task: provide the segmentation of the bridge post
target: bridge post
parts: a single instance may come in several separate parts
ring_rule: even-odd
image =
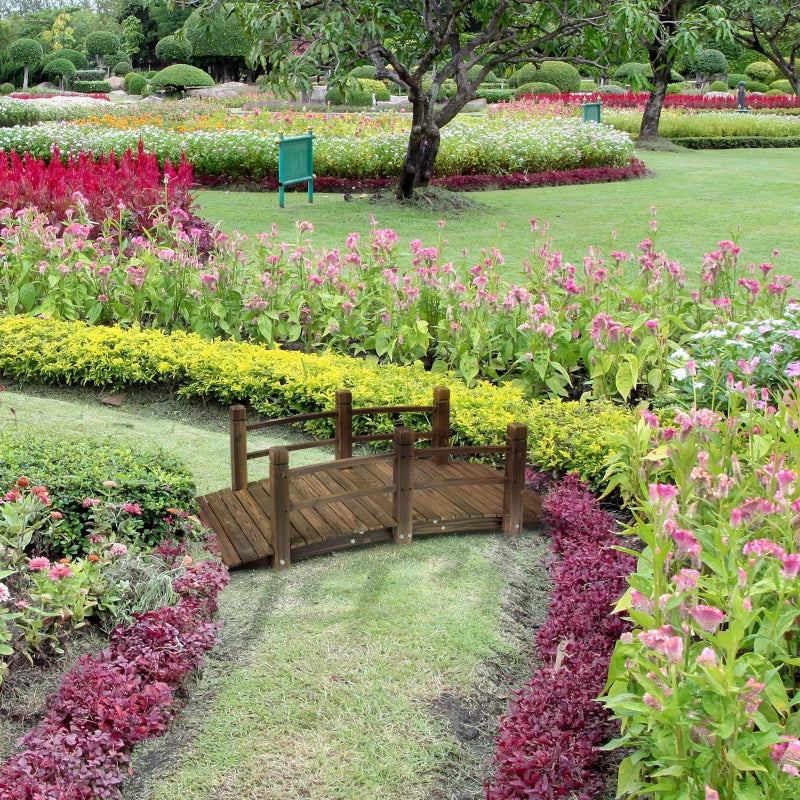
[[[393,448],[394,452],[393,480],[395,487],[393,509],[393,513],[396,524],[393,537],[396,544],[407,544],[411,542],[413,523],[413,471],[415,431],[402,425],[394,428]]]
[[[353,435],[352,420],[352,395],[350,390],[337,390],[335,394],[336,402],[335,432],[336,440],[336,460],[346,459],[352,457],[352,439]]]
[[[434,405],[432,432],[432,448],[447,448],[449,444],[450,422],[450,388],[441,386],[436,386],[433,391],[433,407]],[[450,456],[445,455],[434,455],[431,462],[436,465],[448,465]]]
[[[233,492],[246,488],[248,481],[247,448],[246,409],[243,405],[234,405],[229,408],[230,432],[231,474],[231,481]]]
[[[523,519],[523,498],[522,494],[525,482],[525,473],[527,454],[527,442],[528,430],[527,426],[521,423],[509,423],[507,427],[507,445],[509,449],[505,461],[505,477],[503,509],[504,513],[503,524],[503,532],[516,534],[521,532]]]
[[[290,524],[289,513],[290,509],[289,486],[289,457],[288,450],[284,447],[277,447],[269,449],[270,465],[271,527],[272,531],[273,567],[279,570],[288,568],[291,562],[290,541]]]

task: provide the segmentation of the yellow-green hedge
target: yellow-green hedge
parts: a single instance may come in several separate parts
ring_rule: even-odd
[[[482,382],[470,389],[452,375],[431,374],[416,368],[376,364],[340,356],[322,356],[267,349],[257,345],[227,341],[210,341],[193,334],[89,326],[80,322],[65,322],[13,316],[0,319],[0,374],[8,379],[119,388],[136,385],[175,386],[180,396],[211,398],[225,404],[241,402],[271,417],[332,408],[336,388],[350,388],[355,406],[429,403],[434,385],[448,385],[451,389],[451,423],[454,443],[486,444],[498,441],[510,421],[522,421],[530,427],[529,458],[538,468],[549,471],[576,471],[596,486],[600,484],[613,435],[630,425],[630,414],[614,404],[527,400],[518,389]]]

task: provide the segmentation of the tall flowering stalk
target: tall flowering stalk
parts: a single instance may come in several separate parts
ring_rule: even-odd
[[[702,409],[676,413],[673,425],[663,426],[650,414],[634,430],[612,469],[630,495],[635,517],[626,532],[645,544],[617,611],[627,614],[636,627],[620,639],[611,663],[605,703],[622,722],[622,736],[614,744],[634,749],[620,767],[619,793],[654,794],[667,799],[714,797],[726,800],[743,797],[793,798],[800,789],[800,743],[794,721],[800,699],[797,688],[800,549],[797,541],[800,524],[800,404],[800,385],[787,389],[779,406],[763,403],[755,386],[732,393],[729,417]]]

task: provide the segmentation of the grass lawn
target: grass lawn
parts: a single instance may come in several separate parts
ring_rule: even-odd
[[[277,193],[248,193],[232,191],[202,191],[197,195],[204,216],[213,222],[222,221],[225,231],[237,230],[249,235],[269,230],[275,221],[284,240],[295,241],[294,221],[305,219],[314,223],[313,243],[318,246],[343,247],[347,234],[355,230],[366,236],[370,230],[369,215],[374,215],[381,227],[390,227],[398,232],[404,254],[409,240],[419,238],[428,246],[447,239],[446,256],[458,262],[464,248],[476,259],[482,247],[498,246],[505,255],[509,277],[517,273],[520,262],[539,241],[531,235],[529,220],[550,221],[555,246],[578,265],[592,245],[607,253],[612,249],[632,251],[641,240],[650,236],[650,206],[657,205],[659,228],[655,241],[671,260],[678,260],[692,276],[700,270],[703,253],[716,249],[718,240],[734,238],[743,248],[744,263],[771,261],[773,248],[781,251],[775,262],[781,271],[800,276],[800,253],[796,246],[796,226],[800,205],[796,179],[800,166],[800,149],[747,149],[718,151],[641,152],[654,177],[630,182],[475,193],[470,196],[482,206],[450,216],[356,197],[345,203],[341,194],[316,194],[314,205],[308,206],[303,193],[287,193],[286,209],[278,209]],[[439,230],[438,219],[445,218],[445,229]]]

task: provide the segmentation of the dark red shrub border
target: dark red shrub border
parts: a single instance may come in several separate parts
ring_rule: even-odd
[[[541,666],[512,703],[509,715],[502,719],[495,758],[496,774],[486,786],[486,800],[573,798],[589,800],[604,789],[603,778],[598,769],[599,747],[613,736],[614,726],[605,710],[596,699],[604,688],[609,661],[618,637],[630,627],[620,616],[609,613],[626,588],[625,576],[635,568],[634,558],[612,549],[615,542],[613,517],[599,507],[595,499],[576,475],[569,475],[549,493],[543,506],[544,516],[551,533],[553,551],[559,558],[550,566],[554,584],[546,622],[536,635],[537,653]]]
[[[538,173],[516,173],[504,175],[493,175],[483,174],[450,176],[432,179],[432,185],[455,191],[474,191],[582,184],[628,180],[643,177],[647,171],[645,163],[633,157],[629,165],[622,167],[603,167],[581,168],[564,171],[549,171]],[[333,177],[318,177],[314,179],[314,190],[321,192],[366,192],[395,187],[397,178],[352,179]],[[277,178],[270,176],[259,182],[231,179],[218,176],[195,175],[197,184],[207,186],[240,185],[266,191],[277,191]],[[295,184],[286,190],[306,191],[305,184]]]
[[[129,627],[118,627],[110,636],[110,645],[97,656],[86,656],[63,678],[59,691],[48,699],[46,715],[38,726],[20,740],[21,751],[0,767],[0,800],[107,800],[121,797],[120,789],[134,743],[163,733],[175,712],[174,695],[186,676],[201,665],[204,654],[213,646],[218,625],[210,621],[216,611],[216,597],[229,579],[225,568],[217,558],[192,564],[173,585],[180,598],[178,604],[139,616]]]

